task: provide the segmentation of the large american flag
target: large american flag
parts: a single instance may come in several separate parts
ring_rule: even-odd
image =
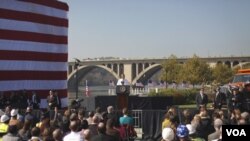
[[[49,90],[57,91],[63,107],[67,106],[67,68],[68,50],[67,46],[68,38],[68,20],[67,16],[68,8],[68,4],[54,0],[0,0],[0,91],[7,93],[13,91],[25,90],[29,93],[34,90],[41,98],[41,108],[45,108],[47,106],[46,99],[49,94]]]

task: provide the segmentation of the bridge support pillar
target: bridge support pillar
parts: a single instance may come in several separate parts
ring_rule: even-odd
[[[130,64],[124,64],[124,71],[125,77],[131,84],[132,82],[132,65]]]

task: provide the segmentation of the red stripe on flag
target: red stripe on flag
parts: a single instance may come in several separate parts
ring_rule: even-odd
[[[0,18],[9,19],[14,20],[27,21],[38,23],[52,25],[66,27],[68,27],[68,20],[66,19],[55,17],[43,15],[34,13],[18,11],[11,10],[5,9],[0,8]]]
[[[63,71],[0,71],[0,81],[7,80],[66,80],[67,78],[67,72]]]
[[[0,39],[13,40],[31,41],[39,42],[50,43],[63,44],[67,44],[67,36],[59,36],[47,34],[36,33],[30,32],[18,31],[10,30],[6,30],[0,29]]]
[[[67,54],[61,53],[44,53],[40,52],[22,51],[14,51],[4,50],[0,50],[0,60],[25,60],[42,61],[48,61],[63,62],[67,62]]]
[[[50,7],[59,9],[67,11],[69,10],[69,8],[67,4],[59,1],[51,0],[18,0],[21,1],[28,2],[37,4],[44,5]]]

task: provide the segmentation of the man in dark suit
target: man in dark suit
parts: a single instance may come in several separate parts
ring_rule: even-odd
[[[106,127],[104,123],[102,122],[101,121],[98,125],[97,131],[98,129],[98,135],[93,136],[91,139],[91,141],[116,141],[116,138],[112,136],[106,134]]]
[[[214,100],[213,98],[213,103],[214,109],[221,109],[223,102],[225,98],[225,97],[224,93],[220,92],[220,87],[218,87],[217,89],[216,87],[215,93]]]
[[[196,99],[195,99],[197,107],[197,109],[200,109],[200,106],[203,105],[205,106],[205,109],[208,102],[208,97],[204,92],[204,88],[201,88],[200,92],[198,92],[200,93],[196,95]]]

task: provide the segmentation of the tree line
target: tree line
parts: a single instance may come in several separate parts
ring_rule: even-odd
[[[220,85],[225,84],[230,82],[235,74],[239,68],[232,69],[226,65],[221,63],[217,63],[215,67],[211,67],[204,61],[200,59],[197,55],[193,55],[193,57],[189,59],[181,65],[177,60],[177,57],[174,55],[172,55],[162,63],[162,67],[163,67],[161,75],[161,79],[168,82],[187,82],[193,85],[193,86],[197,84],[213,84]]]

